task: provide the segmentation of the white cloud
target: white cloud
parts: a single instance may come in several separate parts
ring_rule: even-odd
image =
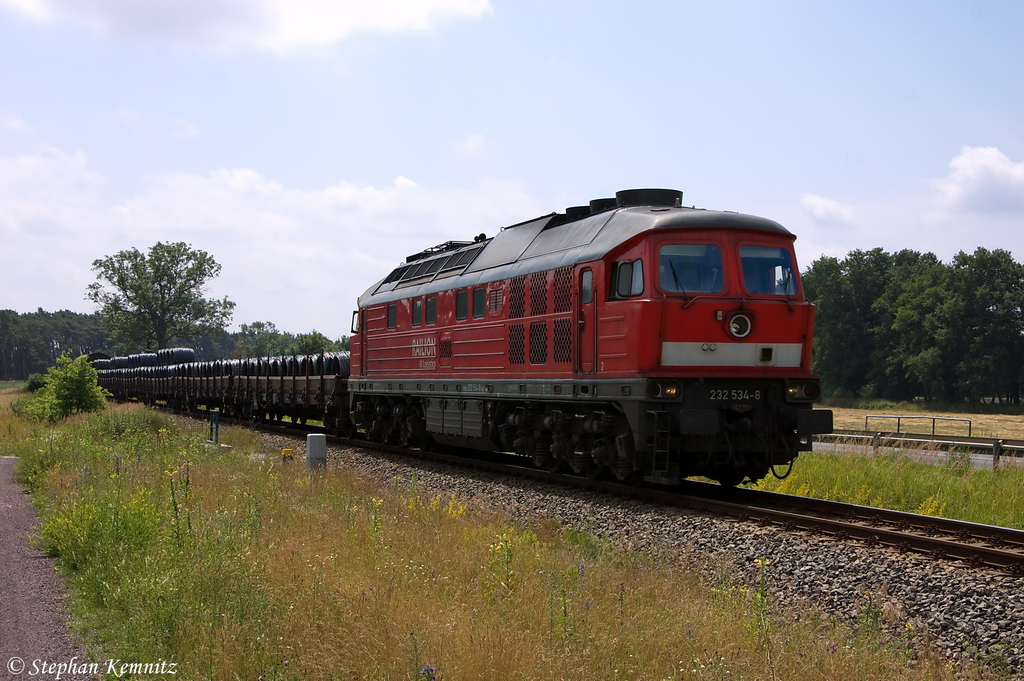
[[[813,194],[806,193],[801,196],[800,202],[802,209],[816,221],[826,223],[852,224],[854,220],[854,209],[837,201],[821,197]]]
[[[197,137],[199,133],[196,127],[188,121],[181,119],[174,119],[171,121],[172,127],[172,134],[176,137],[184,139],[189,139]]]
[[[120,106],[117,112],[117,116],[120,121],[131,129],[138,131],[142,131],[146,130],[146,124],[144,116],[126,106]]]
[[[255,48],[281,52],[304,47],[331,44],[357,31],[402,32],[432,30],[438,23],[457,18],[479,18],[492,10],[489,0],[149,0],[142,2],[135,0],[0,0],[0,6],[7,6],[37,21],[68,20],[82,22],[104,32],[163,42],[197,44],[221,48]]]
[[[936,182],[939,207],[948,211],[989,214],[1003,214],[1024,212],[1024,162],[1013,162],[996,147],[972,147],[964,146],[959,154],[950,161],[951,173]]]
[[[85,288],[94,278],[91,261],[134,246],[143,251],[157,241],[184,241],[211,253],[223,267],[221,276],[210,284],[211,294],[236,300],[235,323],[270,320],[280,328],[299,333],[314,327],[333,337],[348,332],[349,314],[360,294],[410,254],[444,241],[468,239],[545,212],[517,181],[489,180],[470,188],[425,186],[400,176],[384,187],[359,186],[343,180],[316,190],[293,189],[249,169],[222,170],[204,175],[179,173],[162,177],[140,195],[115,203],[102,198],[103,180],[88,168],[84,155],[52,151],[45,155],[0,159],[0,237],[5,249],[5,267],[0,269],[0,307],[28,311],[36,308],[92,310],[84,298]]]
[[[47,149],[43,154],[13,157],[0,157],[0,233],[7,239],[46,225],[58,226],[73,223],[77,214],[95,212],[99,204],[99,193],[103,185],[102,179],[88,168],[83,153],[66,154],[54,149]],[[5,255],[5,267],[12,261]]]
[[[487,144],[487,140],[484,135],[477,133],[472,133],[461,143],[460,147],[463,152],[472,155],[477,155],[482,153],[486,150]]]
[[[0,112],[0,128],[6,129],[15,132],[27,132],[32,129],[21,117],[8,113]]]

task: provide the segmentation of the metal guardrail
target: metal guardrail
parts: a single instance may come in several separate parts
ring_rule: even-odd
[[[838,430],[831,434],[815,436],[816,441],[836,443],[853,440],[862,442],[870,448],[872,454],[878,453],[879,448],[890,447],[904,448],[911,444],[923,448],[927,447],[948,452],[951,448],[962,448],[974,453],[988,453],[993,457],[993,467],[998,466],[1000,459],[1005,456],[1017,458],[1024,456],[1024,440],[936,435],[926,436],[895,432],[882,432]]]
[[[868,424],[868,419],[874,418],[891,419],[896,419],[896,432],[901,433],[901,421],[911,419],[928,420],[932,420],[932,429],[931,434],[935,436],[936,424],[937,421],[947,421],[966,422],[968,425],[968,438],[972,433],[972,420],[966,418],[944,417],[916,415],[865,415],[865,431],[869,431]]]

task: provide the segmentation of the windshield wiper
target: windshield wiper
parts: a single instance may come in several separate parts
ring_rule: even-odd
[[[684,297],[684,300],[688,299],[686,292],[683,286],[680,281],[674,264],[674,260],[669,259],[669,262],[674,281],[677,288],[676,290],[683,293]]]

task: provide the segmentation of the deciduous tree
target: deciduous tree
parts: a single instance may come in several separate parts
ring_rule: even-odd
[[[205,335],[211,335],[222,330],[230,320],[234,303],[226,297],[220,300],[203,297],[207,282],[219,274],[221,267],[206,251],[195,249],[182,242],[168,243],[158,242],[145,255],[134,248],[92,262],[98,280],[88,287],[87,298],[100,306],[99,312],[109,327],[113,338],[135,349],[167,347],[170,342],[187,343]]]

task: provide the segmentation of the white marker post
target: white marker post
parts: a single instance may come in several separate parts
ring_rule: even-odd
[[[306,451],[306,463],[308,469],[323,469],[326,465],[326,434],[307,434]]]

